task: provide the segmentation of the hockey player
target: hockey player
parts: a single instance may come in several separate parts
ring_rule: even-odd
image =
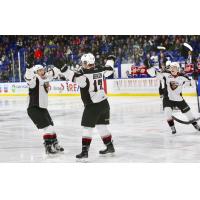
[[[184,84],[192,85],[191,84],[191,80],[187,76],[180,73],[179,72],[180,68],[179,63],[173,61],[170,65],[169,71],[167,72],[160,72],[155,70],[155,68],[151,68],[147,70],[150,75],[153,76],[157,75],[156,76],[164,81],[164,85],[163,96],[164,94],[163,103],[163,107],[164,111],[168,124],[172,130],[172,134],[176,134],[176,130],[172,116],[172,112],[174,107],[178,107],[181,111],[187,117],[189,121],[191,121],[195,119],[191,111],[189,106],[183,98],[182,95],[182,89]],[[200,131],[200,128],[196,121],[192,123],[192,124],[196,130]]]
[[[70,71],[67,67],[63,67],[61,70],[67,79],[71,81],[76,82],[80,87],[81,97],[85,107],[83,112],[81,124],[83,126],[82,139],[82,152],[75,157],[78,159],[83,159],[88,158],[88,153],[89,149],[92,139],[92,135],[95,127],[96,127],[102,139],[102,140],[106,147],[106,149],[99,151],[99,154],[103,154],[114,153],[115,151],[113,144],[112,137],[110,132],[107,127],[110,122],[110,107],[105,93],[103,87],[103,82],[104,78],[109,76],[113,73],[113,69],[115,60],[115,56],[108,56],[107,61],[105,67],[95,66],[95,58],[93,54],[89,53],[85,54],[81,57],[82,68],[77,72]]]
[[[47,109],[48,99],[49,83],[53,78],[57,78],[57,77],[60,72],[60,70],[55,67],[50,70],[47,73],[42,65],[36,65],[33,67],[27,67],[25,75],[25,79],[29,87],[29,98],[27,112],[32,121],[43,135],[45,149],[47,154],[54,154],[58,152],[63,152],[64,148],[59,145],[58,142],[56,133],[54,129],[54,124],[51,118]]]

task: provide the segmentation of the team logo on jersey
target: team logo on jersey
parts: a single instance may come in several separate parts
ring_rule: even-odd
[[[97,73],[93,74],[93,79],[101,79],[102,77],[102,73]]]
[[[171,80],[170,85],[171,89],[174,90],[179,86],[178,82],[172,81]]]

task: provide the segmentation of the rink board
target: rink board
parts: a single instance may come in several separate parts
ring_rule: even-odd
[[[110,96],[159,96],[158,92],[158,88],[160,83],[158,79],[156,78],[139,78],[137,79],[111,79],[107,80],[104,82],[104,86],[106,93]],[[49,96],[80,96],[80,90],[79,86],[75,83],[63,81],[55,81],[50,83],[49,94]],[[0,96],[27,96],[28,92],[28,87],[27,83],[23,82],[19,83],[0,83]],[[194,96],[196,95],[195,88],[195,84],[196,83],[192,82],[192,86],[188,87],[184,87],[183,91],[183,95],[186,96]]]
[[[155,96],[159,96],[158,89],[160,84],[160,80],[156,78],[139,78],[137,79],[118,79],[108,80],[106,81],[107,85],[107,94],[110,96]],[[192,79],[192,85],[188,87],[188,86],[183,88],[183,95],[186,96],[196,96],[195,83]]]

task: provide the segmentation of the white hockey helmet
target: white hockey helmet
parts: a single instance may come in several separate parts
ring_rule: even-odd
[[[170,66],[172,62],[169,60],[167,61],[166,62],[166,67],[169,67]]]
[[[83,54],[81,58],[81,62],[83,63],[86,62],[88,66],[90,64],[95,64],[95,58],[93,54],[89,53],[87,54]]]
[[[92,53],[88,53],[87,56],[87,60],[88,64],[95,64],[95,58],[93,54]]]
[[[81,63],[87,62],[87,54],[83,54],[81,58]]]
[[[177,62],[171,62],[170,67],[170,71],[172,68],[176,68],[179,73],[180,69],[180,64]]]
[[[36,72],[41,69],[44,69],[43,65],[38,64],[33,66],[33,71]]]

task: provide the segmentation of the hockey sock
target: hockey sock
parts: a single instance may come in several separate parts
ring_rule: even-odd
[[[174,120],[172,119],[168,120],[167,121],[169,126],[172,127],[174,126]]]
[[[92,138],[86,137],[82,137],[82,151],[88,151],[92,140]]]
[[[59,142],[57,140],[57,136],[54,132],[54,134],[52,134],[52,139],[53,143]]]
[[[51,134],[45,134],[44,133],[43,138],[45,142],[45,144],[52,144],[53,142],[54,136]]]
[[[174,120],[172,119],[168,120],[167,119],[168,124],[170,127],[172,131],[172,134],[175,134],[176,133],[176,129],[174,125]]]
[[[108,136],[103,136],[101,137],[103,141],[103,142],[106,146],[112,142],[112,135],[106,135]]]
[[[97,125],[96,127],[98,131],[98,132],[100,135],[103,142],[106,146],[110,144],[112,141],[112,136],[108,128],[108,125]]]

